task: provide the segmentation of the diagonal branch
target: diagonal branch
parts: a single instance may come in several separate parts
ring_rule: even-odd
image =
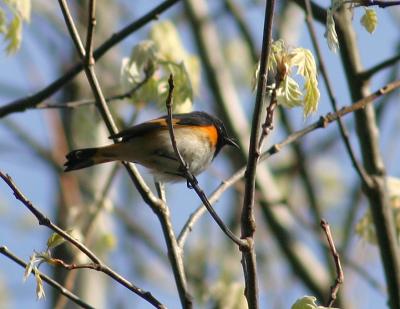
[[[260,150],[261,132],[262,110],[264,103],[266,83],[267,83],[268,67],[271,42],[272,42],[272,28],[274,12],[275,0],[268,0],[265,7],[264,25],[263,34],[262,47],[255,105],[253,115],[249,149],[249,155],[246,169],[245,190],[241,220],[241,226],[242,238],[249,242],[249,246],[247,250],[242,250],[242,261],[246,287],[245,293],[249,308],[258,308],[258,284],[256,264],[256,258],[254,242],[254,236],[256,225],[254,215],[254,201],[257,165],[260,157]],[[272,119],[272,111],[270,114]]]
[[[67,289],[51,278],[47,276],[40,272],[39,271],[40,278],[51,286],[60,293],[67,297],[68,298],[73,302],[79,306],[83,308],[89,309],[93,309],[95,308],[91,306],[85,302],[76,295]],[[0,246],[0,253],[7,257],[19,265],[26,269],[27,265],[26,263],[10,251],[7,247],[3,246]]]
[[[361,109],[365,108],[366,104],[370,104],[380,97],[400,88],[400,79],[399,81],[393,82],[379,89],[370,95],[350,105],[344,107],[335,113],[329,113],[321,117],[319,121],[315,122],[304,128],[291,134],[279,143],[272,145],[269,149],[262,153],[258,163],[260,163],[281,151],[285,147],[297,141],[306,135],[320,128],[325,128],[330,124],[338,120],[337,119]],[[211,204],[215,203],[224,192],[244,177],[246,171],[246,167],[242,167],[230,177],[222,182],[208,198]],[[192,229],[196,222],[205,212],[204,205],[200,205],[191,215],[179,234],[178,241],[180,247],[182,248],[189,233]]]
[[[173,79],[173,75],[171,74],[168,81],[169,83],[169,90],[168,97],[166,103],[168,114],[168,126],[171,142],[175,153],[177,157],[185,177],[190,185],[196,192],[199,197],[213,218],[219,226],[224,233],[235,243],[240,247],[245,247],[249,244],[236,236],[224,223],[220,218],[213,208],[206,195],[202,189],[201,189],[195,176],[191,173],[178,148],[174,132],[172,118],[172,97],[174,86]]]
[[[4,181],[12,190],[16,199],[22,202],[25,207],[37,218],[39,225],[43,225],[49,228],[73,245],[91,259],[96,266],[96,270],[103,272],[127,288],[153,305],[158,308],[165,308],[151,293],[140,288],[133,284],[104,264],[101,261],[94,253],[83,244],[71,236],[66,232],[53,223],[52,224],[51,220],[38,210],[24,195],[17,187],[11,177],[5,174],[0,171],[0,176]]]
[[[144,200],[150,207],[157,216],[160,222],[163,231],[163,235],[167,245],[168,253],[178,291],[183,308],[192,308],[192,304],[191,297],[187,291],[187,286],[184,272],[182,255],[177,244],[173,229],[169,215],[169,210],[164,201],[156,197],[151,191],[138,172],[134,165],[129,163],[123,162],[131,179]],[[117,131],[115,124],[96,76],[94,68],[95,60],[92,54],[87,54],[90,50],[90,42],[87,43],[88,50],[83,51],[78,47],[82,44],[75,31],[70,31],[70,35],[74,42],[80,55],[81,59],[84,64],[84,70],[96,101],[96,105],[111,135],[114,136]],[[68,13],[69,9],[66,0],[58,0],[64,14],[65,23],[69,24],[68,29],[76,28],[72,19]],[[89,27],[94,32],[94,18],[90,18],[89,23],[93,25]],[[93,4],[89,6],[90,10],[94,10],[95,6]],[[94,12],[89,12],[90,16],[94,17]],[[92,34],[88,33],[88,38],[93,38]],[[113,142],[117,142],[116,137]]]
[[[35,94],[24,97],[3,105],[0,109],[0,118],[4,117],[12,113],[25,111],[27,109],[32,109],[34,108],[43,101],[55,93],[71,80],[84,69],[83,62],[80,62],[76,64],[62,76]],[[158,17],[158,15],[164,12],[178,2],[180,0],[166,0],[141,17],[114,34],[100,45],[97,49],[93,51],[93,56],[95,60],[99,59],[110,49],[139,29]]]

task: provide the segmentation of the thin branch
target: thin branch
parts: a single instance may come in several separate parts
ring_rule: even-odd
[[[183,260],[183,252],[179,246],[176,238],[169,214],[169,209],[166,203],[166,196],[165,187],[163,183],[155,181],[155,186],[159,197],[164,203],[165,207],[156,213],[162,223],[163,230],[165,235],[167,235],[166,240],[168,251],[168,255],[173,272],[181,303],[183,308],[193,308],[192,297],[188,291],[187,282],[186,278],[184,265]],[[169,97],[172,96],[172,93],[167,96]]]
[[[350,105],[344,107],[336,113],[329,113],[324,116],[321,116],[319,121],[315,122],[304,128],[289,135],[282,141],[273,145],[267,150],[261,154],[258,164],[281,151],[285,147],[297,141],[306,135],[320,128],[325,128],[330,124],[334,122],[339,118],[356,111],[365,108],[366,105],[376,101],[376,99],[384,95],[392,92],[400,87],[400,79],[399,81],[393,82],[379,89],[370,95]],[[218,187],[208,198],[211,203],[215,203],[224,192],[244,177],[246,171],[246,167],[242,167],[230,177],[222,182]],[[179,235],[178,240],[180,247],[183,247],[188,234],[192,229],[197,220],[205,213],[204,205],[200,205],[192,214],[187,221]]]
[[[205,213],[207,208],[202,204],[196,208],[196,209],[189,217],[178,236],[178,242],[179,246],[183,249],[186,240],[189,234],[192,230],[195,224],[201,217]],[[244,175],[244,168],[243,168],[237,172],[219,185],[208,198],[208,200],[211,205],[215,203],[225,191],[241,179]]]
[[[0,176],[4,181],[12,190],[16,199],[22,202],[37,219],[40,225],[43,225],[49,228],[62,237],[67,241],[76,247],[93,261],[98,270],[106,274],[130,290],[150,303],[157,308],[165,308],[165,306],[158,301],[151,293],[136,286],[104,264],[101,261],[94,253],[83,244],[69,235],[69,234],[51,222],[51,220],[38,210],[24,195],[17,187],[11,177],[5,174],[0,171]]]
[[[314,49],[316,53],[321,73],[324,79],[326,86],[329,98],[333,109],[336,113],[338,111],[338,107],[336,99],[332,85],[326,67],[317,38],[316,33],[314,26],[314,19],[310,0],[305,0],[306,16],[306,21],[307,25]],[[349,134],[341,118],[338,118],[338,124],[340,133],[346,149],[352,163],[354,167],[360,178],[364,184],[370,184],[371,180],[362,165],[356,157],[355,153],[351,144]]]
[[[93,65],[94,65],[93,50],[93,39],[96,23],[96,0],[89,0],[88,19],[87,34],[86,39],[86,43],[85,47],[86,57],[85,61],[88,66]]]
[[[5,104],[0,109],[0,118],[4,117],[12,113],[25,111],[27,109],[32,109],[34,108],[43,101],[55,93],[84,69],[83,63],[79,62],[63,75],[41,90],[32,95],[27,96]],[[156,18],[162,13],[178,2],[180,0],[166,0],[144,15],[119,31],[113,34],[110,38],[105,41],[92,53],[95,60],[99,59],[110,49],[119,43],[127,37]]]
[[[57,282],[39,271],[40,278],[47,283],[56,290],[68,298],[73,302],[82,308],[93,309],[95,308],[91,306],[85,302],[76,295],[70,291],[68,290]],[[0,246],[0,253],[7,257],[13,261],[17,264],[26,269],[27,265],[24,261],[11,252],[8,248],[4,246]]]
[[[242,262],[245,279],[245,293],[249,308],[258,308],[259,304],[258,297],[258,286],[255,251],[254,240],[254,236],[256,225],[254,215],[254,201],[257,165],[260,157],[260,148],[259,142],[262,143],[262,137],[260,137],[261,123],[261,113],[263,106],[267,81],[268,71],[267,65],[268,65],[270,53],[270,48],[272,40],[272,28],[275,4],[275,0],[267,0],[265,9],[262,47],[255,105],[253,113],[248,160],[246,169],[245,190],[241,220],[241,238],[245,239],[250,243],[247,249],[242,251]],[[271,111],[271,119],[272,121],[273,108]],[[274,101],[271,100],[270,108]]]
[[[123,162],[132,180],[143,199],[151,208],[157,216],[163,229],[163,235],[166,242],[169,257],[180,298],[183,308],[192,308],[191,296],[187,292],[187,286],[184,274],[182,256],[179,251],[178,247],[169,216],[169,211],[167,205],[161,200],[154,196],[132,163]],[[85,72],[89,83],[96,101],[96,105],[111,135],[115,135],[117,131],[114,121],[106,103],[94,70],[94,61],[92,55],[88,55],[89,61],[85,62]],[[70,25],[67,29],[75,28],[73,20],[69,18],[69,14],[64,14],[65,22]],[[63,7],[63,12],[68,12],[68,7],[65,0],[59,0],[60,7]],[[79,37],[75,36],[75,32],[71,30],[70,34],[74,41],[80,40]],[[84,61],[85,54],[79,50],[82,61]],[[115,143],[118,139],[114,138]]]
[[[168,114],[168,127],[171,141],[175,154],[177,157],[183,174],[191,188],[193,188],[207,209],[213,218],[224,233],[235,243],[241,248],[248,246],[247,242],[246,242],[239,238],[226,226],[222,220],[215,211],[212,206],[203,190],[201,189],[195,176],[191,173],[187,164],[184,160],[178,149],[173,127],[172,116],[172,98],[174,86],[173,79],[173,75],[171,74],[168,81],[169,83],[169,90],[168,97],[166,103]]]
[[[384,8],[393,6],[400,5],[400,1],[391,1],[383,0],[385,1],[377,0],[363,0],[359,3],[357,3],[357,6],[362,6],[366,7],[373,6],[377,6],[381,8]],[[345,3],[347,2],[353,4],[354,4],[354,2],[350,0],[351,1],[345,1]]]
[[[340,285],[344,282],[344,274],[341,266],[340,257],[336,250],[336,249],[330,229],[329,225],[326,221],[322,219],[320,224],[326,236],[331,254],[334,260],[337,276],[334,284],[331,288],[329,299],[328,303],[327,304],[328,307],[332,307],[337,297],[337,294],[339,290]]]
[[[392,66],[398,62],[400,61],[400,54],[397,55],[386,60],[376,65],[369,69],[359,73],[358,75],[361,79],[366,80],[370,79],[371,77],[382,70],[386,69]]]
[[[377,125],[375,113],[371,105],[355,113],[355,117],[357,137],[360,144],[361,153],[364,167],[372,180],[372,185],[363,186],[364,192],[368,200],[377,234],[377,241],[379,248],[382,264],[385,274],[385,278],[388,290],[388,301],[390,308],[400,308],[400,261],[399,246],[395,228],[395,221],[392,209],[390,205],[386,181],[386,174],[384,161],[380,150],[379,135],[379,129]],[[358,79],[358,73],[363,71],[363,67],[355,32],[351,24],[352,14],[347,10],[342,10],[336,17],[336,27],[338,38],[341,43],[340,53],[348,86],[351,96],[354,101],[366,96],[370,92],[369,85],[369,81]]]

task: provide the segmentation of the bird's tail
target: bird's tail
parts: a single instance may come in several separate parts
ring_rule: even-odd
[[[93,165],[107,162],[115,160],[115,159],[111,157],[107,157],[103,155],[104,151],[102,146],[98,148],[92,148],[80,149],[72,151],[66,155],[67,161],[64,165],[65,167],[64,171],[69,171],[76,170],[88,167]]]

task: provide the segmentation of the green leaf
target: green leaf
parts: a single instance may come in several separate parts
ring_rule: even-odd
[[[360,21],[362,25],[368,32],[372,34],[375,30],[377,26],[378,22],[378,20],[377,15],[375,10],[370,8],[365,8],[365,12]]]
[[[52,233],[50,237],[48,238],[47,243],[47,248],[49,249],[54,248],[60,245],[66,241],[64,238],[57,233]]]
[[[14,17],[8,27],[5,37],[5,39],[8,43],[7,48],[6,46],[6,51],[8,54],[12,54],[16,52],[19,48],[21,43],[22,31],[22,22],[20,16],[16,15],[14,15]]]
[[[303,102],[302,98],[303,96],[302,92],[301,92],[298,84],[294,79],[289,76],[287,76],[283,81],[281,85],[282,86],[277,89],[277,97],[278,103],[285,107],[290,108],[298,106],[301,106]]]
[[[320,95],[318,87],[316,63],[312,54],[310,51],[304,48],[295,48],[291,53],[291,66],[298,66],[297,74],[301,75],[305,80],[304,91],[305,89],[304,104],[304,115],[307,116],[316,111],[318,106]]]
[[[168,92],[168,79],[171,72],[174,76],[174,103],[173,108],[174,112],[186,112],[191,111],[194,94],[198,92],[200,81],[200,63],[198,58],[187,53],[183,47],[178,32],[173,24],[167,20],[154,25],[149,34],[149,40],[142,41],[134,48],[129,59],[124,58],[122,62],[121,75],[122,80],[126,89],[131,89],[143,81],[147,71],[153,73],[146,83],[139,88],[132,96],[133,103],[142,105],[151,102],[155,102],[161,109],[165,109],[165,103]]]

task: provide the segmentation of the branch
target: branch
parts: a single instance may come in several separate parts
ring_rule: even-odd
[[[15,112],[21,112],[30,109],[36,108],[36,106],[59,90],[62,87],[71,80],[84,69],[83,62],[80,62],[76,64],[62,76],[41,90],[34,94],[8,103],[0,107],[0,118],[4,117]],[[92,53],[95,60],[99,59],[110,49],[119,43],[127,37],[151,21],[157,18],[159,15],[179,1],[180,0],[166,0],[144,15],[119,31],[113,34],[110,38],[105,41]]]
[[[169,211],[167,206],[164,201],[155,197],[132,164],[123,163],[136,187],[144,200],[156,214],[159,220],[163,230],[163,235],[166,242],[169,257],[180,298],[183,308],[192,308],[192,302],[191,297],[187,291],[186,279],[184,275],[182,256],[179,250],[169,216]],[[117,130],[101,89],[94,70],[94,59],[92,55],[85,55],[85,51],[80,50],[79,38],[74,31],[70,31],[71,36],[76,45],[81,58],[85,65],[84,69],[96,101],[96,105],[111,135],[115,135]],[[74,22],[68,13],[68,7],[65,0],[59,0],[60,5],[64,14],[65,22],[69,24],[68,29],[75,28]],[[92,23],[93,19],[91,18],[88,23]],[[89,7],[94,10],[94,5]],[[94,16],[92,11],[89,16]],[[114,143],[118,140],[114,138]]]
[[[100,260],[93,252],[80,242],[72,237],[66,232],[54,224],[31,203],[17,187],[11,177],[0,171],[0,176],[4,181],[12,190],[16,199],[22,202],[37,219],[40,225],[43,225],[49,228],[62,237],[77,248],[92,260],[98,271],[100,271],[106,274],[130,290],[150,303],[157,308],[164,308],[166,307],[153,297],[151,293],[136,286],[111,269],[100,261]]]
[[[359,4],[356,5],[361,6],[367,7],[372,6],[377,6],[381,8],[384,8],[392,6],[400,5],[400,1],[389,1],[383,0],[385,1],[375,0],[364,0]],[[352,1],[350,1],[348,2],[352,3]]]
[[[306,135],[320,128],[325,128],[330,124],[334,122],[339,118],[356,111],[365,108],[366,105],[371,103],[380,97],[393,91],[400,88],[400,79],[399,81],[393,82],[379,89],[370,95],[350,105],[344,107],[336,113],[329,113],[324,116],[321,116],[319,121],[315,122],[304,128],[291,134],[279,143],[272,145],[269,149],[262,153],[258,163],[262,162],[281,151],[285,147],[297,141]],[[244,177],[246,171],[246,167],[242,167],[230,177],[222,182],[218,187],[208,198],[211,203],[215,203],[224,192]],[[205,210],[204,205],[200,205],[191,215],[181,231],[179,235],[178,240],[180,247],[183,247],[188,234],[192,229],[197,220],[204,214]]]
[[[265,11],[262,47],[255,105],[253,113],[248,160],[246,170],[245,189],[242,213],[241,216],[241,237],[249,242],[249,247],[242,251],[242,262],[245,279],[245,293],[249,308],[258,308],[258,288],[254,239],[254,235],[256,227],[254,215],[254,199],[256,179],[256,172],[260,154],[260,147],[259,142],[261,143],[263,137],[260,137],[262,108],[264,102],[266,85],[268,73],[267,67],[269,60],[270,48],[272,40],[272,28],[274,12],[275,0],[268,0],[266,4]],[[270,118],[272,121],[273,109],[271,108]],[[273,102],[272,99],[269,107],[272,107]]]
[[[316,53],[321,73],[325,82],[328,94],[333,110],[337,113],[338,108],[332,85],[324,62],[314,26],[314,21],[312,9],[310,0],[305,0],[306,14],[306,21],[307,25],[314,49]],[[350,142],[349,134],[341,118],[338,119],[339,130],[343,141],[348,154],[355,169],[363,183],[367,185],[371,185],[371,180],[369,176],[362,165],[356,157],[355,153]]]
[[[385,165],[380,150],[379,136],[378,135],[379,129],[376,122],[375,112],[371,106],[367,106],[366,108],[355,113],[356,130],[365,169],[372,181],[372,186],[363,186],[364,192],[368,200],[374,222],[381,259],[385,274],[385,278],[388,290],[389,308],[400,308],[400,257],[398,240],[396,236],[394,215],[389,200],[389,196],[387,190]],[[358,79],[358,73],[363,71],[361,59],[354,29],[351,25],[351,14],[348,10],[344,10],[336,15],[336,28],[339,40],[341,44],[340,52],[351,96],[354,101],[366,96],[370,92],[369,85],[369,81]]]
[[[249,244],[236,236],[224,223],[215,211],[208,200],[206,195],[200,187],[196,178],[189,170],[189,168],[187,164],[184,160],[178,149],[173,127],[172,116],[172,98],[174,86],[173,81],[173,75],[171,74],[168,81],[169,83],[169,90],[168,97],[166,103],[168,114],[168,127],[171,141],[175,154],[177,157],[180,164],[180,167],[191,188],[193,188],[213,218],[224,233],[235,243],[240,247],[245,247]]]
[[[95,104],[97,102],[92,99],[84,99],[80,100],[61,103],[47,103],[45,102],[38,104],[36,108],[40,109],[57,108],[75,108],[83,106]],[[146,74],[143,80],[139,82],[133,87],[129,90],[124,93],[112,96],[105,98],[106,103],[110,103],[116,101],[130,98],[153,76],[154,72],[149,72],[149,74]]]
[[[95,308],[91,306],[85,302],[76,295],[70,291],[68,290],[57,282],[39,271],[39,274],[41,278],[42,279],[60,293],[67,297],[68,298],[73,302],[83,308],[91,309]],[[26,269],[27,265],[25,262],[11,252],[8,248],[4,246],[0,246],[0,253],[12,260],[22,267]]]
[[[329,308],[332,307],[336,299],[338,291],[340,286],[344,281],[344,276],[343,271],[341,266],[340,257],[336,250],[332,235],[331,233],[329,224],[324,220],[322,219],[320,224],[326,236],[331,254],[334,260],[335,265],[336,269],[337,277],[334,284],[331,288],[330,296],[327,305]]]

